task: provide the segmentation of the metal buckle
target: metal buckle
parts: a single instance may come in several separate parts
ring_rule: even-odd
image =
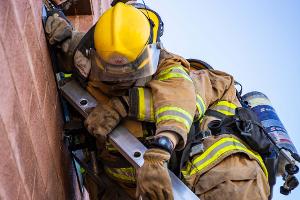
[[[200,143],[192,147],[190,151],[189,156],[192,157],[197,154],[203,153],[204,151],[204,147],[203,143]]]
[[[203,140],[206,138],[210,137],[211,135],[212,137],[212,134],[210,130],[205,130],[207,131],[201,131],[200,133],[202,141]]]

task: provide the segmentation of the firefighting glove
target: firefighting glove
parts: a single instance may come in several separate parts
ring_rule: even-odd
[[[171,181],[168,171],[167,167],[167,163],[170,158],[170,153],[164,150],[156,148],[152,148],[147,150],[144,155],[144,163],[142,167],[137,170],[137,190],[136,192],[137,198],[142,197],[143,199],[160,200],[173,200],[173,195]]]
[[[119,98],[112,98],[108,105],[104,104],[98,104],[87,117],[84,123],[88,131],[97,138],[98,142],[101,141],[105,141],[106,139],[107,134],[111,132],[119,123],[122,117],[126,117],[127,116],[127,112],[122,102],[120,102]]]
[[[72,26],[64,19],[60,17],[58,17],[60,16],[56,13],[51,16],[48,17],[46,23],[45,30],[48,36],[49,42],[52,45],[63,41],[66,39],[71,37],[72,35]]]

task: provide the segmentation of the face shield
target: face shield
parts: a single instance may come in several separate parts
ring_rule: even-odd
[[[99,71],[100,79],[103,81],[125,81],[134,80],[142,78],[153,75],[156,72],[159,60],[161,45],[160,43],[156,43],[152,44],[148,44],[141,53],[135,61],[125,64],[121,65],[111,64],[106,62],[100,58],[95,50],[93,49],[90,50],[92,61],[92,65],[98,67]]]

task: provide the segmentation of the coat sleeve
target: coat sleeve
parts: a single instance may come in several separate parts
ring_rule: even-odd
[[[234,86],[234,78],[230,75],[226,73],[216,70],[201,70],[197,71],[193,71],[191,74],[191,77],[194,83],[196,91],[197,107],[196,114],[200,120],[201,126],[202,129],[206,129],[208,123],[212,120],[217,118],[212,117],[207,114],[209,110],[216,111],[224,115],[230,116],[235,114],[235,108],[239,107],[241,106],[236,94],[236,90]]]
[[[165,52],[161,53],[166,54],[160,63],[159,68],[153,79],[148,84],[151,89],[153,100],[154,113],[156,126],[156,134],[164,132],[172,132],[177,134],[180,139],[178,144],[175,148],[180,149],[184,147],[186,143],[188,133],[193,122],[194,114],[195,112],[196,98],[194,85],[189,75],[189,71],[184,59],[174,57]]]

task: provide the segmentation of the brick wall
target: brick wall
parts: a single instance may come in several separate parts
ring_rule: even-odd
[[[70,199],[71,190],[68,175],[70,172],[70,163],[62,142],[62,117],[60,107],[50,60],[41,22],[41,8],[42,0],[1,0],[0,7],[0,67],[1,71],[0,76],[0,159],[0,199]],[[94,19],[88,16],[91,24]],[[86,23],[81,26],[86,28]],[[95,6],[100,4],[93,3]]]
[[[61,147],[62,145],[62,120],[54,78],[48,53],[41,22],[41,0],[2,0],[0,7],[0,67],[1,71],[0,76],[0,155],[1,159],[0,166],[0,199],[67,199],[68,183],[65,171],[62,166],[67,166],[67,158]]]

